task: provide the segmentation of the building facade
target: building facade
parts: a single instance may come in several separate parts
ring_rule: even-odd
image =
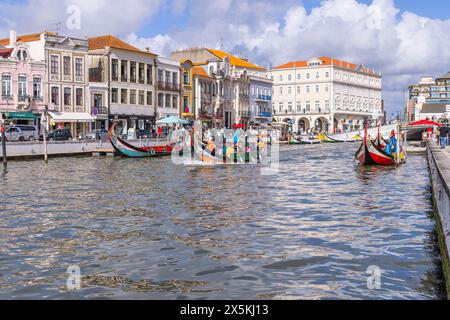
[[[263,124],[271,124],[273,119],[272,98],[272,94],[273,82],[266,78],[254,76],[250,76],[249,80],[249,95],[250,117],[250,125]]]
[[[450,115],[450,71],[448,73],[435,79],[432,77],[427,76],[421,78],[418,84],[411,85],[409,88],[409,98],[405,110],[405,118],[410,122],[422,120],[430,120],[444,122],[448,122]]]
[[[201,66],[193,67],[194,91],[194,115],[195,119],[201,121],[204,128],[213,128],[215,125],[215,101],[217,94],[217,90],[216,81],[213,77],[209,76],[205,69]]]
[[[242,59],[220,50],[204,48],[191,48],[171,53],[172,59],[191,61],[194,66],[202,66],[205,70],[207,74],[215,80],[217,93],[214,100],[215,126],[231,128],[233,125],[241,123],[248,125],[251,119],[250,106],[250,97],[249,93],[251,76],[265,78],[270,82],[268,73],[266,69],[251,63],[246,59]]]
[[[18,42],[14,30],[11,34],[8,48],[0,46],[0,78],[1,82],[0,111],[4,119],[8,119],[11,124],[20,124],[35,125],[39,128],[39,121],[45,105],[44,90],[46,78],[45,69],[45,61],[41,60],[33,60],[30,53],[28,43]]]
[[[156,109],[155,105],[156,97],[156,92],[154,84],[157,56],[148,50],[143,51],[128,44],[110,35],[89,39],[89,55],[104,55],[108,61],[107,66],[107,85],[109,89],[109,125],[114,121],[118,123],[117,128],[125,134],[130,129],[148,129],[154,125],[156,120]],[[94,62],[93,69],[96,65]]]
[[[161,57],[157,57],[157,70],[156,74],[157,78],[157,119],[158,119],[170,116],[180,116],[180,97],[181,91],[180,78],[180,64],[178,61]]]
[[[312,58],[306,61],[293,61],[277,67],[271,70],[271,76],[273,80],[273,107],[276,120],[291,123],[294,132],[313,130],[330,132],[341,132],[362,129],[366,121],[375,126],[383,118],[382,105],[382,91],[381,75],[363,66],[325,57],[320,58]]]

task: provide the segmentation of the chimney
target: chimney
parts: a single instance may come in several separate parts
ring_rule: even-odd
[[[14,46],[16,44],[17,40],[17,34],[15,30],[10,30],[10,46]]]
[[[146,47],[145,50],[146,52],[150,52],[150,48],[148,47]]]

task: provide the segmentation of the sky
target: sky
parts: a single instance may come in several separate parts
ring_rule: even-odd
[[[154,52],[168,57],[173,50],[189,47],[203,46],[218,48],[223,44],[223,48],[230,53],[246,57],[251,61],[265,67],[275,66],[294,60],[304,60],[317,56],[328,56],[364,65],[383,74],[383,94],[386,109],[391,113],[401,111],[404,106],[405,91],[410,84],[417,83],[421,75],[440,76],[450,70],[450,2],[446,0],[258,0],[63,0],[0,0],[0,37],[8,37],[10,29],[15,29],[20,34],[38,32],[43,30],[56,31],[58,21],[60,34],[82,37],[112,34],[142,49],[149,47]]]

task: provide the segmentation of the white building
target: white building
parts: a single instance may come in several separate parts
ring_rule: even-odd
[[[125,133],[131,128],[136,129],[147,129],[151,127],[155,124],[156,117],[154,75],[157,56],[149,51],[143,51],[128,44],[110,35],[89,39],[89,55],[105,56],[108,62],[102,66],[107,69],[107,75],[103,81],[106,80],[109,90],[109,122],[116,121],[119,123],[118,128]],[[98,81],[95,90],[102,91]],[[96,64],[92,64],[92,69],[99,66]]]
[[[180,62],[175,60],[161,57],[157,57],[157,105],[157,117],[158,119],[170,116],[179,116],[179,107],[181,86],[180,85]]]
[[[294,132],[312,130],[328,131],[329,133],[362,129],[365,121],[369,121],[371,125],[375,125],[383,116],[381,89],[382,91],[381,74],[362,66],[326,57],[312,58],[306,61],[293,61],[271,69],[271,75],[273,82],[273,104],[274,114],[277,121],[283,121],[292,123]]]

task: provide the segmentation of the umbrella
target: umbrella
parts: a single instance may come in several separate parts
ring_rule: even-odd
[[[190,122],[179,118],[174,116],[170,116],[156,121],[157,124],[179,124],[186,125],[190,124]]]
[[[443,126],[443,124],[435,122],[428,120],[421,120],[419,121],[410,123],[408,126]]]

